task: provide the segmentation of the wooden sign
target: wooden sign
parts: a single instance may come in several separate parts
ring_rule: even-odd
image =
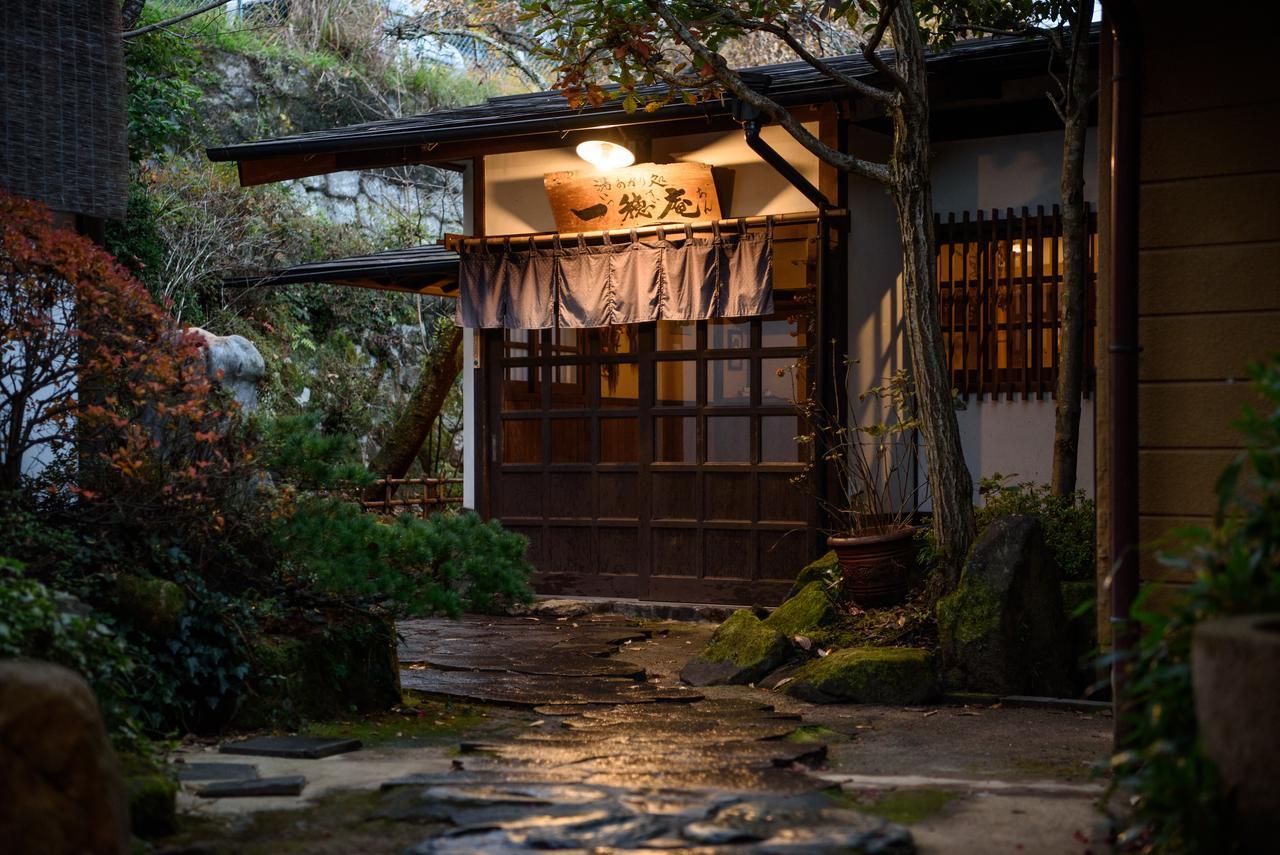
[[[711,166],[698,163],[654,164],[650,163],[605,172],[575,171],[546,173],[544,183],[558,231],[563,233],[636,227],[660,223],[680,223],[723,218]]]

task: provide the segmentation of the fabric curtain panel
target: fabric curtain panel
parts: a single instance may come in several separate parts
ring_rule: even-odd
[[[557,290],[558,265],[553,251],[534,247],[531,241],[524,245],[507,242],[495,251],[461,251],[459,262],[459,293],[455,318],[459,326],[472,329],[506,328],[511,329],[545,329],[555,326],[555,297]]]
[[[771,233],[721,234],[718,227],[711,237],[695,237],[691,229],[673,240],[661,233],[657,242],[605,238],[603,245],[588,246],[580,239],[575,243],[554,242],[550,248],[539,249],[512,241],[498,247],[462,246],[457,322],[467,328],[545,329],[549,327],[586,328],[664,320],[686,321],[767,314],[773,312]]]

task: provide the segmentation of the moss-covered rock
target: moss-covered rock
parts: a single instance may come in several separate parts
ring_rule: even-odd
[[[728,618],[715,632],[702,652],[685,666],[681,673],[683,681],[696,686],[754,683],[785,663],[792,655],[792,647],[788,638],[763,622],[750,609],[740,609]]]
[[[186,594],[180,586],[168,580],[142,577],[122,572],[113,578],[110,595],[106,599],[105,605],[112,614],[124,619],[154,636],[165,638],[176,636],[179,632],[179,620],[187,602]]]
[[[798,635],[808,635],[835,622],[839,615],[827,592],[826,585],[818,580],[810,583],[776,609],[763,623],[790,639]]]
[[[1010,516],[992,522],[975,545],[967,561],[957,590],[940,600],[937,607],[939,645],[944,677],[951,688],[1002,694],[1031,694],[1063,697],[1072,694],[1068,661],[1066,624],[1058,574],[1046,550],[1040,523],[1030,516]]]
[[[248,690],[232,722],[244,728],[293,723],[300,719],[318,719],[351,712],[370,712],[384,710],[400,702],[401,697],[394,625],[390,620],[368,616],[352,616],[304,633],[267,635],[256,644]]]
[[[813,660],[798,670],[784,689],[787,694],[816,703],[866,703],[896,705],[923,703],[939,694],[933,654],[921,648],[873,648],[861,647],[834,651],[826,657]]]
[[[834,549],[804,567],[799,572],[787,597],[787,600],[797,595],[800,591],[813,582],[820,582],[825,583],[840,575],[838,559]]]
[[[119,757],[128,805],[131,830],[134,835],[143,838],[164,837],[177,831],[176,799],[179,788],[175,777],[151,757],[134,754],[126,754]]]

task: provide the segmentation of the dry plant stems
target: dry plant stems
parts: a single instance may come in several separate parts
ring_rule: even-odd
[[[810,431],[797,439],[814,448],[809,463],[795,482],[812,483],[811,474],[820,460],[828,466],[839,486],[838,498],[815,497],[834,524],[831,535],[864,536],[892,533],[910,525],[918,501],[927,491],[927,482],[916,484],[914,468],[917,454],[916,432],[919,427],[913,384],[909,373],[903,368],[885,380],[884,384],[862,392],[855,402],[848,388],[853,360],[843,356],[844,374],[833,379],[834,412],[814,397],[801,404]],[[883,413],[883,420],[863,424],[857,412],[868,404]]]

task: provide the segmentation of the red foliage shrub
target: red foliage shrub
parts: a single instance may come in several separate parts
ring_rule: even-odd
[[[95,515],[119,523],[183,528],[185,539],[222,528],[226,499],[244,479],[249,456],[234,404],[209,379],[197,339],[178,330],[144,287],[106,252],[70,230],[56,228],[45,206],[0,193],[0,490],[17,491],[32,484],[23,475],[23,460],[37,454],[45,464],[42,487],[51,493],[74,492]]]

